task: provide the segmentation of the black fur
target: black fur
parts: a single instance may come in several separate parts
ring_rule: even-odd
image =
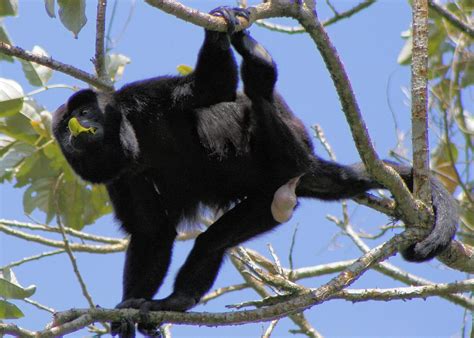
[[[225,33],[207,31],[194,72],[186,76],[162,76],[129,84],[110,95],[85,89],[72,96],[66,104],[58,109],[53,122],[54,134],[73,169],[85,180],[106,185],[118,219],[126,232],[131,235],[125,263],[123,299],[118,308],[130,307],[151,310],[185,311],[194,306],[211,287],[216,277],[226,250],[275,227],[278,223],[273,219],[270,208],[275,191],[293,177],[303,175],[296,191],[298,196],[326,200],[336,200],[353,197],[370,189],[382,187],[369,178],[362,164],[347,166],[323,160],[314,154],[309,136],[302,123],[274,90],[277,74],[276,66],[268,53],[245,32]],[[173,292],[168,298],[151,300],[160,287],[169,265],[177,225],[184,220],[193,220],[201,206],[224,210],[235,205],[198,237],[192,250],[176,278]],[[436,222],[430,235],[404,252],[404,258],[414,261],[428,260],[443,250],[450,242],[456,230],[457,212],[453,200],[439,182],[433,179],[433,201],[436,212]],[[72,137],[66,124],[75,116],[83,126],[96,128],[95,134],[86,133]],[[238,71],[232,52],[232,45],[243,58],[241,74],[244,84],[244,93],[237,93]],[[223,16],[231,26],[236,23],[235,17],[247,13],[220,7],[211,13]],[[410,187],[412,177],[411,168],[391,163]],[[129,323],[114,323],[113,331],[130,337],[134,332]],[[146,324],[141,324],[140,330],[150,332]]]

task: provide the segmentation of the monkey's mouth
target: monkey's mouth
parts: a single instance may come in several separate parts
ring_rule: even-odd
[[[87,123],[81,122],[84,124],[81,124],[77,118],[73,116],[68,122],[68,128],[70,132],[73,137],[76,137],[81,134],[85,133],[94,135],[96,133],[97,129],[97,128],[87,126]]]

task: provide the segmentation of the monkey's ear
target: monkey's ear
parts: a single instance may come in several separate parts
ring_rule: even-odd
[[[139,154],[139,146],[137,138],[133,127],[129,121],[126,117],[122,115],[122,119],[120,127],[120,142],[123,148],[125,153],[133,159],[137,158]]]

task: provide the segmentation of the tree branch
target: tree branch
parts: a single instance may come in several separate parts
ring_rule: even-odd
[[[105,91],[112,91],[113,87],[107,83],[88,73],[84,71],[74,67],[55,60],[51,57],[48,57],[36,55],[19,47],[13,46],[3,42],[0,42],[0,53],[7,55],[16,57],[42,65],[69,75]]]
[[[430,180],[429,157],[428,130],[427,108],[428,102],[427,98],[428,72],[428,0],[413,0],[412,28],[413,32],[412,45],[411,88],[412,135],[413,159],[413,195],[420,200],[431,210],[431,193]]]
[[[351,302],[376,301],[406,300],[436,296],[446,296],[458,293],[466,292],[470,292],[474,290],[474,279],[469,279],[464,281],[445,284],[437,284],[422,286],[414,286],[397,288],[381,289],[364,289],[358,290],[354,289],[350,290],[343,290],[331,297],[331,299],[343,299]],[[474,308],[474,304],[467,308],[472,311]]]
[[[435,284],[433,282],[409,273],[387,262],[382,262],[373,268],[382,273],[406,284],[419,286]],[[359,249],[361,252],[366,253],[371,250],[367,244],[363,241],[353,229],[352,225],[349,223],[345,223],[335,218],[329,219],[334,222],[339,226],[343,227],[344,231]],[[460,305],[466,308],[470,308],[474,306],[474,301],[462,295],[448,295],[441,297],[445,298],[453,303]]]
[[[332,78],[338,94],[360,156],[371,176],[381,183],[391,191],[400,208],[403,220],[408,224],[416,224],[420,223],[420,217],[418,211],[417,205],[410,192],[397,173],[391,168],[385,166],[376,153],[373,147],[364,121],[354,94],[347,74],[334,46],[332,44],[326,32],[317,17],[315,13],[306,10],[301,11],[298,19],[314,41],[324,60]]]
[[[75,309],[55,314],[55,327],[39,332],[34,332],[23,329],[13,324],[0,323],[0,334],[10,334],[15,336],[40,338],[58,336],[76,331],[96,321],[116,321],[126,317],[136,321],[140,320],[139,310],[111,310],[99,308],[91,309]],[[468,292],[474,290],[474,278],[465,281],[446,284],[437,284],[425,286],[416,286],[386,289],[362,289],[342,290],[327,297],[326,300],[341,299],[357,302],[373,300],[378,301],[388,301],[397,299],[405,300],[435,296],[445,296],[452,293]],[[271,306],[267,308],[247,311],[238,311],[231,313],[200,313],[190,312],[186,313],[168,312],[150,312],[150,318],[154,321],[182,324],[195,324],[207,326],[244,324],[251,321],[244,318],[253,313],[264,312],[264,310],[275,306]],[[313,335],[303,332],[310,337],[318,337],[317,333]]]
[[[472,38],[474,38],[474,27],[464,22],[452,13],[439,4],[434,0],[428,0],[429,2],[430,7],[440,15],[450,22],[451,24],[463,32],[467,34]]]
[[[238,254],[234,248],[232,251],[235,255],[231,254],[231,261],[244,280],[245,280],[248,286],[252,287],[257,294],[263,298],[269,297],[270,295],[265,286],[265,284],[256,279],[252,276],[250,274],[244,273],[245,268],[243,263],[238,259],[234,256]],[[318,338],[323,336],[315,329],[310,324],[305,317],[303,313],[297,314],[292,314],[288,317],[300,328],[301,332],[309,337]],[[248,249],[242,249],[244,250],[248,253]]]
[[[95,235],[80,231],[70,228],[65,228],[65,232],[68,234],[81,239],[86,240],[111,244],[119,244],[123,243],[124,239]],[[21,222],[14,220],[0,219],[0,225],[4,225],[9,226],[23,228],[35,231],[40,231],[51,232],[60,234],[61,232],[59,228],[43,224],[34,224],[25,222]]]
[[[106,8],[107,4],[107,0],[98,0],[97,7],[96,30],[96,43],[94,63],[97,74],[100,80],[107,82],[107,76],[105,68],[105,49],[104,44],[105,28]]]
[[[333,17],[322,22],[323,26],[326,27],[336,23],[341,20],[348,18],[372,5],[377,0],[366,0],[348,10],[340,13],[336,13]],[[254,23],[261,26],[273,31],[289,34],[300,34],[306,32],[304,28],[300,26],[289,26],[277,24],[263,20],[259,20]]]
[[[208,326],[225,325],[232,325],[274,320],[305,309],[324,302],[337,292],[350,285],[372,266],[394,254],[398,246],[413,241],[422,237],[422,233],[415,229],[408,229],[403,234],[397,235],[385,243],[373,249],[363,256],[332,280],[315,290],[289,299],[280,303],[256,310],[218,313],[200,313],[190,312],[186,313],[164,312],[151,312],[149,318],[154,324],[163,323],[195,324]],[[57,314],[55,320],[56,325],[64,324],[87,313],[91,316],[89,323],[97,321],[119,320],[125,316],[135,321],[140,321],[139,310],[112,310],[94,309],[89,311],[79,310],[72,310]],[[58,326],[53,333],[51,329],[40,332],[40,336],[49,334],[59,335],[64,334]]]
[[[25,232],[13,229],[0,223],[0,232],[20,238],[25,240],[34,242],[48,246],[60,248],[65,249],[65,244],[61,241],[54,240],[45,238],[41,236],[29,234]],[[75,243],[71,243],[70,247],[72,251],[85,252],[103,254],[118,252],[124,251],[127,245],[128,241],[124,240],[121,242],[116,244],[104,245],[95,245]]]

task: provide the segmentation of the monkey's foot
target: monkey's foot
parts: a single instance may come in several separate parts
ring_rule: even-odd
[[[170,311],[183,312],[189,310],[197,304],[198,300],[190,296],[183,293],[174,292],[169,296],[163,299],[155,300],[149,300],[144,302],[140,307],[140,312],[145,314],[151,311]]]
[[[149,323],[149,315],[148,317],[150,311],[170,311],[183,312],[195,306],[197,302],[194,298],[184,294],[180,293],[174,293],[169,296],[163,299],[157,300],[149,300],[144,302],[140,307],[140,316],[141,318],[138,324],[138,331],[147,336],[158,337],[160,336],[159,325]]]
[[[113,336],[117,335],[121,338],[130,338],[135,337],[135,323],[129,319],[123,319],[120,321],[111,323],[111,333]],[[118,309],[124,309],[129,308],[136,309],[140,309],[141,305],[146,302],[146,299],[141,298],[139,299],[132,298],[124,301],[118,304],[115,308]]]
[[[241,25],[238,17],[241,17],[248,21],[250,16],[250,12],[248,9],[236,7],[221,6],[209,12],[209,14],[222,17],[227,23],[227,28],[228,28],[227,32],[230,36],[235,32],[237,27]]]

